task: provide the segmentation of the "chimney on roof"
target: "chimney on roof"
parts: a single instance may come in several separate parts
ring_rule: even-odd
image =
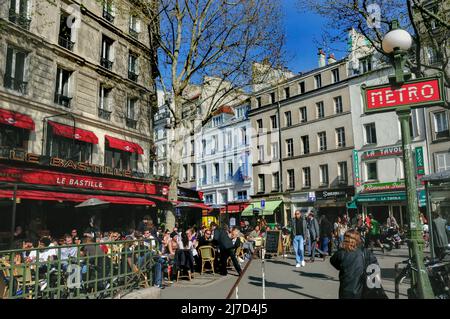
[[[336,59],[334,55],[334,54],[330,54],[328,58],[328,64],[332,64],[338,61]]]
[[[326,64],[326,56],[323,50],[321,49],[323,48],[319,48],[318,53],[319,58],[318,61],[319,67],[324,67]]]

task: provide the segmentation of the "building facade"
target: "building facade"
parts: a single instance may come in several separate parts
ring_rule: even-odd
[[[0,2],[0,25],[2,36],[0,43],[0,73],[5,76],[0,78],[0,137],[3,159],[11,158],[11,154],[35,154],[41,158],[40,164],[48,167],[62,166],[67,169],[93,174],[151,181],[150,156],[152,149],[152,105],[156,104],[151,58],[153,50],[145,14],[128,1],[64,1],[11,1]],[[77,185],[66,185],[59,179],[60,186],[73,187]]]

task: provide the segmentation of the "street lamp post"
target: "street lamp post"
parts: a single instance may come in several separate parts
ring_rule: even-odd
[[[416,287],[417,294],[416,298],[427,299],[434,298],[434,296],[428,276],[423,261],[423,254],[424,242],[421,231],[419,216],[417,194],[414,167],[412,157],[412,151],[410,131],[410,125],[411,113],[410,109],[396,111],[401,125],[401,131],[403,151],[403,157],[408,211],[410,224],[409,241],[409,256],[415,263],[417,268],[417,272],[412,272],[411,288]],[[395,71],[395,75],[390,77],[391,84],[395,87],[399,87],[412,76],[410,73],[405,73],[404,70],[406,59],[405,57],[412,44],[412,39],[410,34],[406,31],[399,28],[398,21],[393,20],[391,30],[389,31],[382,40],[382,47],[384,52],[391,55]]]

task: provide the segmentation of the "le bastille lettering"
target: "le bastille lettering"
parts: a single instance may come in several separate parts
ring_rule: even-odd
[[[60,185],[65,185],[81,187],[94,188],[100,189],[103,188],[103,183],[87,179],[81,179],[83,178],[78,179],[61,177],[56,178],[56,183]]]

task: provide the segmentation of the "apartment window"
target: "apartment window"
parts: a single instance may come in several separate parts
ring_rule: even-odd
[[[193,140],[192,139],[190,143],[191,145],[191,156],[195,155],[195,141]]]
[[[131,51],[129,52],[128,71],[128,78],[133,81],[136,82],[137,82],[138,78],[138,58],[137,54],[136,54]]]
[[[320,174],[320,184],[321,186],[325,186],[329,184],[328,166],[329,165],[321,165],[319,166]]]
[[[305,107],[301,107],[300,110],[300,122],[303,123],[307,122],[307,110],[306,105]]]
[[[342,97],[340,96],[334,98],[335,112],[337,114],[339,114],[343,112]]]
[[[137,109],[137,101],[139,101],[135,98],[128,98],[127,100],[127,104],[126,123],[127,127],[131,128],[136,129],[137,121],[137,115],[136,117]]]
[[[326,132],[322,132],[318,133],[319,151],[326,151],[327,149]]]
[[[11,148],[16,148],[27,149],[26,145],[29,138],[29,131],[25,129],[20,128],[9,125],[1,124],[0,122],[0,146]]]
[[[262,98],[260,97],[258,97],[256,98],[257,102],[257,106],[258,108],[262,106]]]
[[[59,37],[58,44],[62,47],[71,51],[73,50],[74,46],[74,33],[71,31],[76,29],[73,26],[75,22],[74,20],[74,16],[68,14],[63,12],[61,12],[60,20]]]
[[[9,21],[15,24],[24,29],[29,30],[31,22],[31,1],[27,0],[11,0],[10,2],[9,17]]]
[[[219,163],[214,163],[213,166],[213,171],[214,173],[213,178],[213,182],[215,183],[219,182],[220,178],[220,168]]]
[[[228,202],[228,192],[226,191],[222,192],[220,192],[222,200],[221,203],[223,204],[227,204]]]
[[[259,174],[258,177],[258,192],[260,193],[264,193],[265,191],[265,181],[264,174]]]
[[[209,195],[205,195],[205,203],[211,204],[214,203],[214,195],[212,194],[207,194]]]
[[[272,191],[279,191],[279,172],[276,172],[272,174]]]
[[[203,139],[202,142],[202,155],[203,157],[206,153],[206,144],[207,144],[205,139]]]
[[[444,171],[450,169],[450,152],[446,152],[444,153],[439,153],[435,154],[436,160],[436,172],[439,172]]]
[[[245,118],[247,117],[247,113],[248,109],[247,106],[245,106],[237,108],[237,118]]]
[[[371,55],[360,59],[359,58],[360,73],[364,73],[368,72],[372,70],[372,57]]]
[[[371,162],[366,162],[366,172],[367,180],[369,181],[373,181],[378,180],[377,167],[377,162],[375,161]]]
[[[215,136],[212,136],[211,147],[211,154],[215,154],[218,149],[218,139],[217,135],[213,135]]]
[[[227,164],[227,168],[226,179],[229,181],[231,181],[233,177],[233,162],[231,161],[230,160]]]
[[[258,152],[259,156],[258,158],[259,162],[263,162],[264,160],[264,145],[259,145],[258,148]]]
[[[376,130],[375,123],[364,124],[365,132],[366,144],[375,144],[377,143]]]
[[[293,143],[293,139],[287,139],[286,141],[287,157],[291,157],[294,156],[294,150]]]
[[[348,174],[347,169],[347,162],[339,162],[338,165],[338,183],[341,184],[347,184],[347,178]]]
[[[441,62],[442,62],[442,54],[434,48],[432,47],[427,47],[425,53],[426,51],[427,58],[430,65],[437,64]]]
[[[319,74],[315,76],[314,75],[315,87],[317,89],[322,87],[322,81],[321,74]]]
[[[113,45],[114,41],[108,37],[104,35],[103,34],[102,41],[102,45],[101,62],[101,66],[109,70],[112,70],[113,62]]]
[[[130,17],[129,34],[136,39],[138,39],[140,31],[140,22],[137,16],[135,15],[131,15]]]
[[[91,159],[92,149],[92,144],[69,138],[53,134],[53,128],[48,125],[47,136],[47,154],[52,157],[55,157],[63,159],[89,163]]]
[[[54,102],[65,107],[70,107],[70,103],[72,99],[73,98],[69,97],[70,93],[70,89],[72,72],[58,67],[57,70],[56,83],[55,98]]]
[[[285,99],[288,99],[290,96],[290,89],[291,88],[287,87],[285,88],[284,89]]]
[[[246,127],[242,127],[241,130],[241,140],[243,144],[243,145],[247,145],[247,140]]]
[[[279,147],[278,142],[275,142],[271,144],[271,154],[273,160],[274,158],[274,160],[279,158]]]
[[[336,83],[340,81],[339,70],[338,68],[334,69],[332,71],[332,77],[333,83]]]
[[[324,104],[322,101],[317,103],[316,104],[317,114],[317,118],[320,119],[325,117]]]
[[[206,165],[202,165],[201,170],[201,174],[202,172],[201,176],[202,176],[201,180],[201,184],[203,185],[207,184],[207,169]]]
[[[27,53],[21,50],[8,46],[7,53],[4,83],[5,88],[17,91],[23,94],[27,94],[27,84],[28,84],[26,80],[27,76],[28,63],[27,58]]]
[[[305,93],[306,89],[305,91],[305,82],[303,81],[299,83],[299,90],[300,94],[301,94]]]
[[[345,147],[346,145],[345,132],[345,128],[343,127],[336,129],[336,137],[337,147],[340,148]]]
[[[275,102],[275,92],[271,92],[270,94],[271,104],[274,104]]]
[[[288,189],[295,189],[295,176],[294,169],[289,169],[287,170],[288,180]]]
[[[435,130],[435,134],[436,138],[449,137],[449,133],[448,116],[446,111],[441,111],[443,112],[438,112],[434,113]]]
[[[182,178],[183,182],[187,182],[188,172],[188,165],[186,164],[183,165]]]
[[[111,110],[111,101],[112,89],[103,85],[100,85],[99,97],[98,116],[103,119],[108,120],[110,120]]]
[[[287,111],[286,113],[285,111],[285,122],[287,127],[288,127],[292,126],[292,120],[291,111]]]
[[[196,164],[190,164],[190,180],[195,180],[196,176]]]
[[[258,132],[261,133],[263,129],[263,121],[262,119],[258,119],[257,122],[257,124]]]
[[[277,116],[275,115],[271,116],[270,117],[271,121],[272,129],[277,129],[278,127]]]
[[[212,123],[213,127],[215,127],[219,126],[223,124],[223,118],[222,114],[220,115],[219,115],[213,118],[213,122]]]
[[[311,187],[311,172],[310,167],[305,167],[302,169],[303,173],[303,187],[308,188],[306,187]]]
[[[114,22],[115,14],[114,15],[115,11],[114,2],[113,0],[103,0],[103,18],[112,23]]]
[[[246,200],[247,198],[247,191],[238,191],[237,194],[237,200]]]
[[[302,149],[302,154],[308,154],[310,153],[309,140],[309,136],[307,135],[301,137]]]

